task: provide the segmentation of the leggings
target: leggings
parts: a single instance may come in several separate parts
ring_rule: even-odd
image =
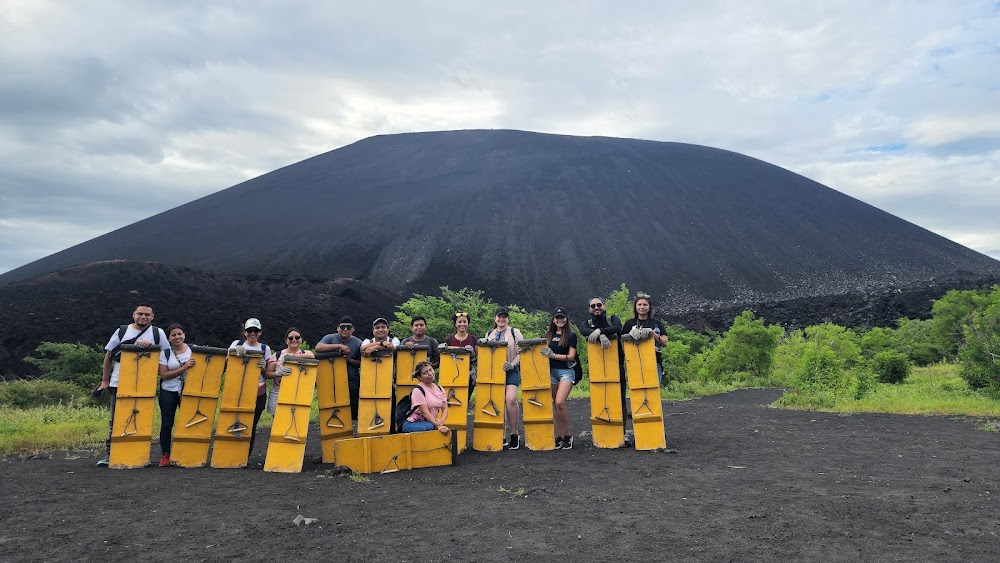
[[[161,389],[159,394],[158,401],[161,412],[160,444],[162,454],[169,455],[171,450],[171,439],[176,413],[180,404],[181,396],[180,392],[168,391]]]
[[[253,424],[251,428],[251,436],[249,449],[249,453],[252,453],[254,444],[257,427],[260,418],[266,407],[267,399],[267,394],[257,395]]]

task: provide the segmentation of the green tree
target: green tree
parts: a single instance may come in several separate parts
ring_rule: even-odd
[[[945,359],[952,360],[956,359],[964,337],[964,328],[973,312],[987,304],[989,299],[987,292],[979,290],[951,290],[939,299],[934,301],[932,308],[932,318],[929,322],[929,331],[933,347],[941,353]]]
[[[895,335],[893,329],[881,327],[876,327],[861,334],[860,339],[860,344],[862,355],[866,358],[873,358],[880,352],[893,348],[895,344]]]
[[[455,291],[445,286],[441,288],[441,296],[431,296],[415,294],[399,306],[395,313],[395,320],[390,322],[390,328],[394,334],[401,338],[411,335],[411,322],[414,317],[421,316],[427,320],[427,334],[439,341],[454,333],[453,315],[457,312],[467,312],[470,317],[469,333],[481,338],[494,327],[494,314],[498,305],[484,296],[482,291],[465,288]],[[549,313],[542,311],[529,311],[517,305],[507,305],[511,326],[519,328],[526,338],[535,338],[543,336],[548,327]]]
[[[961,364],[961,375],[972,388],[981,389],[1000,395],[1000,286],[996,286],[986,298],[985,306],[971,314],[969,321],[964,328],[964,342],[959,353]]]
[[[900,317],[897,321],[897,328],[895,332],[895,346],[897,350],[907,355],[914,364],[920,366],[930,365],[944,358],[944,352],[940,348],[938,343],[932,334],[932,323],[928,320],[914,320]]]
[[[873,368],[878,377],[879,382],[889,384],[898,384],[903,382],[910,374],[912,367],[907,356],[894,350],[884,350],[876,354],[873,360]]]
[[[612,291],[605,302],[606,313],[609,318],[613,315],[617,315],[621,319],[623,323],[633,317],[633,306],[629,291],[626,284],[622,283],[619,289]]]
[[[98,348],[81,344],[65,343],[43,342],[33,351],[41,357],[28,356],[23,360],[38,367],[41,378],[71,383],[86,388],[93,388],[101,381],[103,367],[104,351]]]
[[[774,352],[785,330],[778,325],[766,326],[763,319],[757,319],[749,309],[736,317],[731,326],[712,348],[702,353],[698,369],[700,378],[704,380],[716,380],[728,382],[750,378],[764,381],[770,376]]]

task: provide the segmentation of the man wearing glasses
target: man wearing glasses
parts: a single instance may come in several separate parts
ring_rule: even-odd
[[[316,353],[330,352],[338,350],[345,356],[347,362],[348,380],[352,421],[356,421],[358,416],[360,380],[361,351],[362,341],[354,335],[354,326],[351,317],[345,316],[340,319],[336,334],[327,334],[316,344],[315,349]]]
[[[581,335],[587,338],[588,342],[595,343],[600,342],[604,349],[610,348],[610,339],[619,337],[622,332],[622,322],[616,314],[608,318],[603,298],[597,297],[592,297],[589,302],[590,317],[580,326]],[[621,396],[623,413],[630,418],[630,412],[627,408],[626,399],[626,378],[624,368],[624,348],[619,345],[618,350],[621,387]]]

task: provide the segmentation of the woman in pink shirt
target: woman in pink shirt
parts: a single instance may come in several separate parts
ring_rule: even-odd
[[[448,406],[445,393],[442,388],[434,383],[435,375],[434,368],[430,362],[425,361],[417,364],[412,377],[419,380],[419,384],[411,392],[411,398],[413,410],[401,427],[403,433],[426,431],[436,429],[446,435],[450,432],[444,422],[448,414]]]

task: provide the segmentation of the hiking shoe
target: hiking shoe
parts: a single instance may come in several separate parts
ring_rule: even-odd
[[[567,436],[562,439],[562,450],[568,450],[573,448],[573,436]]]
[[[515,434],[511,434],[509,440],[509,444],[508,448],[511,450],[515,450],[519,449],[519,435]]]
[[[108,456],[97,461],[96,466],[101,467],[105,467],[109,466],[109,461]]]
[[[159,467],[166,467],[170,466],[170,461],[169,454],[163,454],[161,459],[159,463]]]
[[[559,436],[558,435],[555,439],[555,449],[560,450],[558,449],[563,449],[563,438]]]

